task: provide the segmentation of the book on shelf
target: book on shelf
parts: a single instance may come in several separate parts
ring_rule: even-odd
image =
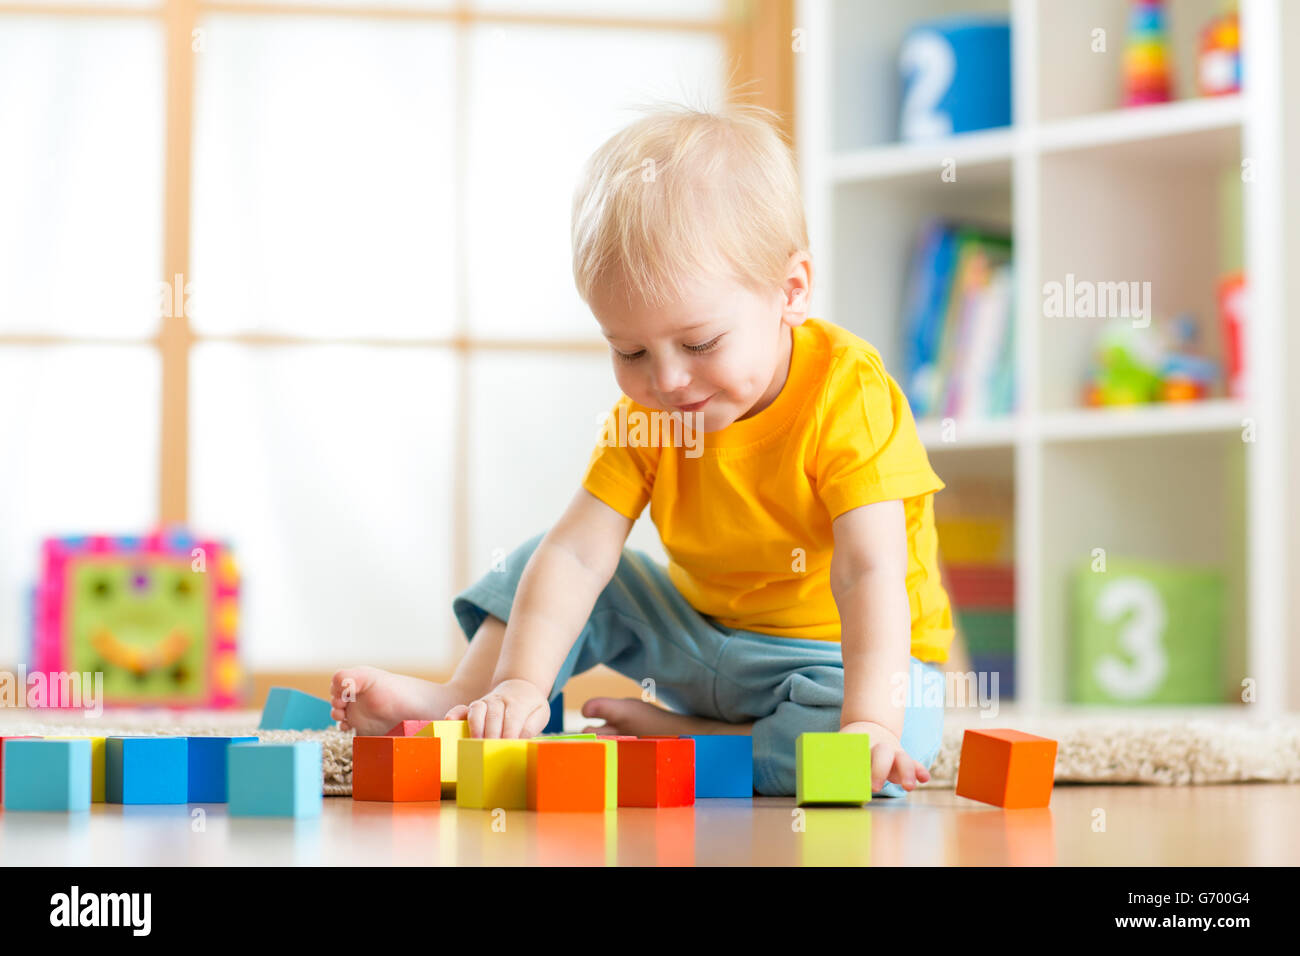
[[[915,417],[994,418],[1011,414],[1015,403],[1012,244],[1009,237],[967,225],[932,220],[921,229],[914,248],[905,289],[903,327],[903,385]]]

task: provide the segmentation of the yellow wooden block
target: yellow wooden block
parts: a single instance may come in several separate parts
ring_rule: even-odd
[[[463,738],[458,741],[456,800],[458,807],[481,809],[527,809],[528,740],[519,739],[499,739]]]
[[[452,796],[456,793],[458,758],[458,741],[469,737],[468,721],[430,721],[415,734],[415,736],[438,737],[442,742],[440,746],[441,756],[441,779],[443,796]]]
[[[106,777],[105,773],[106,761],[106,738],[102,737],[70,735],[72,736],[48,736],[44,739],[82,739],[91,741],[92,773],[92,802],[106,802]]]
[[[618,753],[617,740],[600,740],[606,747],[606,755],[605,768],[606,772],[605,791],[605,810],[617,810],[618,804],[618,763],[617,759]]]

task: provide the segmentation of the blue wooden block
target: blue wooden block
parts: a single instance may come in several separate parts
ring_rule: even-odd
[[[309,817],[319,816],[322,804],[322,749],[319,741],[311,740],[286,743],[234,743],[227,748],[229,805],[230,816],[264,816]]]
[[[108,737],[105,746],[105,772],[106,802],[122,804],[185,804],[188,799],[188,742],[186,737],[119,737]]]
[[[1011,125],[1012,119],[1011,66],[1011,29],[1006,17],[958,16],[914,25],[903,39],[899,53],[902,93],[899,136],[904,141],[931,140],[969,131]]]
[[[543,734],[556,733],[562,733],[564,730],[563,717],[564,719],[564,707],[563,694],[559,693],[550,703],[550,716],[546,725],[542,732]]]
[[[753,744],[751,735],[682,735],[695,741],[695,781],[697,798],[751,798],[753,794]]]
[[[258,738],[254,736],[234,737],[188,737],[188,802],[227,803],[227,747],[233,743],[257,742]]]
[[[92,765],[91,742],[87,739],[67,740],[11,739],[3,742],[3,805],[5,810],[66,811],[90,809],[92,788]]]
[[[293,689],[274,687],[269,691],[258,730],[316,730],[333,729],[338,725],[330,714],[331,706],[328,700],[317,698]]]

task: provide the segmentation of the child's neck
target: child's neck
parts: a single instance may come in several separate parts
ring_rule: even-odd
[[[753,407],[736,421],[742,421],[757,415],[772,404],[780,394],[786,383],[792,363],[793,341],[793,331],[791,327],[782,322],[781,355],[772,379],[764,394]]]

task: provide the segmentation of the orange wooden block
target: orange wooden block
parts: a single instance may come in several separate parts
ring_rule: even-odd
[[[1056,741],[1010,729],[968,730],[964,733],[955,791],[957,795],[1009,809],[1044,808],[1049,805],[1054,782],[1054,767],[1058,745]]]
[[[402,802],[415,801],[438,801],[441,797],[441,741],[434,737],[358,736],[353,739],[353,799],[365,801]]]
[[[695,741],[687,739],[643,739],[618,741],[618,803],[620,807],[680,807],[694,805],[695,781]]]
[[[527,785],[527,808],[539,811],[602,811],[606,809],[606,777],[605,773],[606,745],[598,741],[544,741],[530,740],[528,744]]]

